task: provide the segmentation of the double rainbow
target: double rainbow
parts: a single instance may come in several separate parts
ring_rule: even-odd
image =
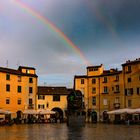
[[[65,45],[68,46],[73,49],[76,54],[77,55],[78,55],[83,63],[87,65],[90,65],[90,63],[86,58],[83,53],[80,49],[80,48],[77,47],[65,34],[48,19],[40,14],[39,12],[35,10],[30,6],[25,3],[24,3],[19,0],[14,0],[14,1],[17,5],[28,13],[30,14],[38,20],[45,24],[51,31],[57,33],[63,42],[67,44]]]

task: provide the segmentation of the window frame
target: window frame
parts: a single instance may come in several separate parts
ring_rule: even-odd
[[[53,97],[53,101],[56,102],[60,102],[60,95],[54,94]]]
[[[22,92],[22,86],[18,85],[17,88],[17,92],[20,93]]]
[[[10,84],[6,84],[6,92],[10,92]]]

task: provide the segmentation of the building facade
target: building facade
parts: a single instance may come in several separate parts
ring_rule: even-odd
[[[11,111],[15,118],[16,117],[20,117],[21,113],[26,109],[35,109],[37,88],[37,81],[38,77],[36,74],[35,68],[31,67],[29,67],[19,66],[19,68],[17,70],[13,69],[0,67],[0,108],[2,109]]]
[[[65,87],[50,87],[44,86],[40,86],[38,87],[37,98],[36,96],[37,102],[36,100],[37,109],[48,109],[54,111],[56,111],[58,114],[58,119],[61,118],[62,118],[62,119],[66,117],[67,103],[67,97],[69,93],[69,90]]]
[[[139,108],[140,106],[140,59],[137,59],[133,61],[127,61],[126,63],[122,64],[122,70],[112,69],[108,70],[104,70],[104,68],[102,64],[98,66],[91,66],[87,67],[87,74],[85,75],[79,75],[74,77],[74,86],[75,90],[81,90],[84,96],[85,107],[87,114],[87,118],[89,122],[93,119],[94,119],[105,121],[108,117],[106,112],[111,110],[123,108],[127,107],[132,108]],[[96,117],[93,116],[95,115]]]

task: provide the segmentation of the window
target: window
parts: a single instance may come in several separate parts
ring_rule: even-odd
[[[93,68],[89,68],[89,72],[94,70],[93,69]]]
[[[29,74],[30,72],[30,70],[26,70],[26,73]]]
[[[6,80],[10,80],[10,74],[6,74]]]
[[[119,97],[116,97],[115,99],[115,103],[119,103]]]
[[[131,78],[128,78],[128,82],[131,82]]]
[[[112,91],[114,91],[114,87],[112,87]]]
[[[21,98],[20,98],[17,100],[17,104],[20,105],[21,103]]]
[[[133,88],[128,88],[130,89],[125,89],[125,95],[129,96],[132,95],[133,95]]]
[[[33,83],[33,78],[29,78],[29,83]]]
[[[103,99],[103,105],[107,105],[108,103],[107,99]]]
[[[108,90],[107,86],[104,86],[104,93],[107,93],[108,91]]]
[[[60,95],[53,95],[53,101],[60,101]]]
[[[107,83],[107,77],[104,77],[104,81],[102,82]]]
[[[32,105],[33,103],[33,101],[30,97],[29,101],[29,105]]]
[[[131,72],[131,66],[128,66],[127,69],[128,72]]]
[[[33,93],[33,88],[31,87],[29,87],[29,93]]]
[[[6,98],[6,104],[10,104],[10,98]]]
[[[117,74],[116,79],[116,81],[119,81],[119,76]]]
[[[49,103],[47,101],[46,107],[48,108],[49,107]]]
[[[128,107],[131,107],[132,105],[132,100],[128,100]]]
[[[98,68],[94,68],[94,71],[98,71]]]
[[[127,89],[125,89],[125,94],[127,97]]]
[[[138,86],[137,91],[138,96],[140,93],[140,88]]]
[[[119,90],[119,85],[116,85],[116,92],[119,92],[120,88]]]
[[[81,84],[84,84],[84,79],[81,79]]]
[[[21,88],[23,87],[19,86],[17,88],[18,93],[21,93]]]
[[[21,82],[21,76],[18,76],[18,82]]]
[[[96,83],[96,79],[94,77],[92,80],[92,84],[95,84]]]
[[[44,109],[44,105],[42,104],[38,104],[38,109]]]
[[[8,83],[6,86],[6,91],[8,91],[9,93],[10,89],[10,85]]]
[[[96,88],[94,86],[92,89],[92,93],[96,93]]]
[[[92,97],[92,104],[95,105],[96,105],[96,97]]]
[[[44,100],[45,98],[45,96],[43,95],[38,95],[38,99],[40,100]]]

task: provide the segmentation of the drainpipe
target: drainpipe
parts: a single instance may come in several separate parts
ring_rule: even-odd
[[[100,77],[98,78],[99,80],[99,123],[100,121]]]
[[[126,101],[125,88],[125,68],[123,68],[123,78],[124,90],[123,88],[124,96],[124,108],[126,108]]]
[[[87,74],[87,105],[88,103],[87,110],[87,116],[88,120],[87,120],[89,123],[89,117],[88,113],[89,109],[89,79]]]

